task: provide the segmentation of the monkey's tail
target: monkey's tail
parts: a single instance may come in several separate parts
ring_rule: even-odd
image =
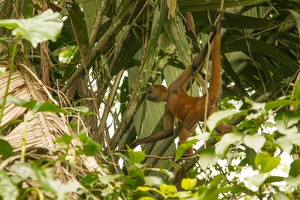
[[[214,44],[212,52],[212,71],[210,81],[210,86],[208,90],[209,98],[209,104],[211,105],[215,105],[219,97],[221,88],[221,67],[220,48],[220,36],[219,31],[216,31],[216,35],[214,37]]]

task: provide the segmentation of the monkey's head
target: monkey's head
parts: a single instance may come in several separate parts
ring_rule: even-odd
[[[167,101],[168,91],[168,90],[165,86],[161,85],[153,85],[148,92],[146,96],[146,99],[150,101],[157,102]]]

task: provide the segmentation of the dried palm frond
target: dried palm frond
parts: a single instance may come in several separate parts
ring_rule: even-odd
[[[64,134],[73,134],[71,130],[66,122],[66,118],[63,114],[59,114],[50,112],[33,112],[32,110],[17,106],[12,103],[7,103],[5,107],[1,125],[17,119],[22,119],[21,123],[14,126],[10,125],[4,132],[8,134],[2,138],[8,141],[13,148],[16,155],[20,152],[22,145],[22,138],[25,138],[26,144],[26,149],[32,151],[36,149],[47,149],[47,156],[51,155],[51,150],[54,149],[59,148],[59,145],[53,141]],[[29,101],[32,100],[36,100],[41,104],[47,101],[57,105],[57,103],[46,88],[35,75],[27,66],[20,64],[13,70],[9,87],[8,95]],[[76,168],[69,171],[73,171],[75,176],[77,175],[81,176],[86,174],[86,171],[89,172],[97,170],[103,175],[105,174],[93,157],[80,156],[82,157],[76,157],[74,165],[71,165]],[[9,73],[5,71],[4,75],[0,75],[0,98],[3,98],[7,84]],[[66,171],[59,162],[56,162],[57,176],[62,178]],[[80,147],[82,145],[79,140],[74,139],[71,148]],[[54,155],[52,159],[56,159]]]

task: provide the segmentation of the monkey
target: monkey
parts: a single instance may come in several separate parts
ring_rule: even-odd
[[[173,81],[168,88],[162,85],[153,85],[146,95],[146,99],[153,102],[166,102],[163,119],[164,125],[164,129],[156,133],[144,138],[135,140],[130,146],[130,148],[134,148],[139,145],[145,143],[155,142],[159,140],[164,139],[173,135],[174,121],[176,117],[180,122],[178,132],[179,142],[182,143],[186,142],[189,136],[189,131],[200,121],[204,121],[205,111],[205,106],[208,105],[207,112],[207,116],[208,116],[217,111],[216,105],[218,100],[221,88],[221,69],[220,46],[220,22],[218,22],[213,33],[214,33],[213,46],[211,58],[212,60],[212,69],[208,92],[204,95],[200,97],[194,97],[187,94],[185,88],[184,89],[185,84],[197,69],[201,61],[201,51],[199,54],[189,66]],[[232,127],[224,123],[216,128],[219,133],[224,134],[231,131]],[[192,156],[193,152],[192,147],[190,147],[187,152],[187,156]],[[203,47],[207,49],[207,46]]]

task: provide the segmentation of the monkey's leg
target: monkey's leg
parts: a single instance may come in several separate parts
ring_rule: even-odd
[[[173,130],[164,130],[160,131],[154,134],[144,138],[140,139],[139,139],[135,141],[131,144],[130,143],[130,148],[134,148],[139,145],[141,144],[155,142],[159,140],[164,139],[173,135]]]
[[[164,139],[173,135],[173,130],[174,116],[167,110],[165,110],[164,115],[164,130],[158,132],[147,137],[140,139],[137,140],[133,142],[130,146],[132,148],[134,148],[139,145],[145,143],[155,142],[159,140]]]
[[[179,133],[178,134],[180,143],[185,143],[189,137],[189,132],[195,125],[196,124],[200,121],[201,117],[201,111],[198,109],[194,109],[190,111],[189,112],[186,116],[184,120],[185,121],[182,121],[179,129]],[[187,155],[185,156],[191,156],[193,155],[193,151],[192,147],[190,147],[187,152]]]

